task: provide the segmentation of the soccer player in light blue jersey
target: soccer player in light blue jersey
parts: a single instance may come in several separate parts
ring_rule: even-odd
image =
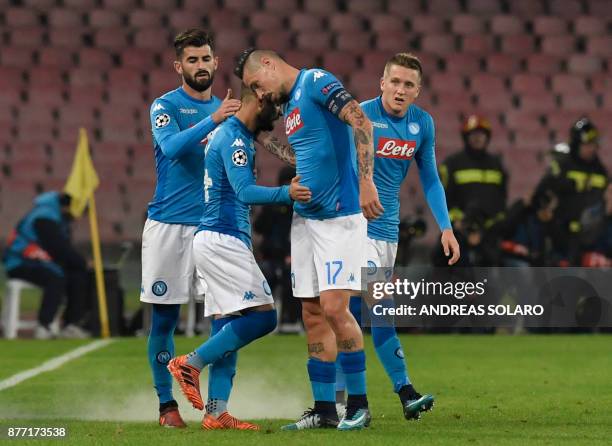
[[[425,198],[441,231],[441,243],[445,254],[453,256],[448,260],[449,265],[456,263],[460,255],[459,246],[451,228],[444,190],[438,175],[435,156],[435,127],[431,115],[413,103],[417,97],[421,88],[422,68],[419,59],[408,53],[399,53],[390,58],[386,65],[380,83],[382,95],[360,104],[373,126],[375,154],[374,167],[374,179],[384,211],[381,217],[368,223],[368,248],[367,253],[368,281],[378,280],[377,271],[380,267],[390,274],[394,265],[397,251],[400,217],[400,188],[413,159],[417,164]],[[394,392],[399,395],[406,419],[418,419],[421,413],[432,408],[434,401],[433,395],[420,395],[412,385],[407,372],[403,351],[392,320],[370,313],[372,338],[378,356],[392,383]],[[337,399],[342,399],[344,391],[344,377],[341,367],[337,366]],[[361,319],[361,297],[351,297],[351,310],[357,319]],[[393,306],[393,301],[390,297],[376,303]],[[374,301],[366,296],[369,308]]]
[[[148,207],[148,217],[144,227],[142,239],[142,276],[140,300],[152,304],[151,330],[148,340],[148,357],[160,405],[160,425],[168,427],[185,427],[172,394],[172,378],[166,367],[168,362],[174,355],[173,334],[179,318],[180,304],[187,303],[190,298],[200,293],[196,288],[195,267],[192,255],[193,238],[203,210],[204,138],[221,122],[240,108],[240,100],[232,99],[230,91],[223,102],[212,95],[211,89],[218,61],[213,52],[213,42],[206,32],[196,29],[191,29],[176,36],[174,43],[177,59],[174,63],[175,70],[182,77],[182,85],[153,101],[150,112],[157,180],[154,196]]]
[[[170,361],[168,368],[179,384],[183,392],[196,409],[204,408],[199,386],[199,377],[202,369],[209,364],[209,386],[205,417],[201,426],[208,430],[224,429],[259,430],[257,425],[237,419],[228,413],[227,406],[236,371],[237,351],[251,342],[269,333],[276,327],[277,317],[271,290],[252,253],[250,211],[250,204],[289,204],[294,200],[309,201],[312,193],[294,178],[289,186],[267,187],[257,185],[254,177],[255,135],[261,130],[271,130],[278,113],[276,107],[269,101],[260,101],[250,89],[243,87],[241,96],[242,108],[212,133],[206,146],[204,211],[193,245],[194,256],[198,273],[205,278],[206,289],[205,316],[214,316],[211,337],[188,355],[179,356]]]
[[[342,430],[361,429],[368,426],[371,418],[367,402],[365,375],[365,357],[361,330],[348,308],[350,295],[361,288],[361,268],[365,263],[367,240],[367,218],[375,218],[383,212],[372,176],[373,153],[371,124],[359,105],[332,74],[322,69],[298,69],[289,65],[273,51],[249,49],[239,59],[235,72],[260,98],[268,98],[282,107],[285,123],[285,133],[294,152],[297,173],[304,185],[312,191],[312,201],[295,204],[291,232],[292,283],[294,296],[302,299],[302,315],[306,330],[309,356],[307,367],[315,403],[297,422],[284,426],[284,431],[332,427]],[[335,363],[337,356],[346,375],[348,397],[346,415],[339,422],[335,406]],[[349,132],[350,126],[354,137],[354,145]]]

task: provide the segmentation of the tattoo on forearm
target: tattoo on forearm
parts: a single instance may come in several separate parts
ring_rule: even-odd
[[[320,353],[324,351],[324,347],[323,343],[314,343],[312,344],[308,344],[308,353]]]
[[[268,135],[263,141],[263,146],[272,154],[283,161],[293,166],[296,164],[295,158],[295,154],[291,146],[287,144],[284,144],[280,141],[274,135]]]
[[[337,345],[338,349],[343,350],[351,350],[355,348],[356,346],[356,341],[353,337],[345,340],[339,340],[337,341]]]
[[[354,128],[353,133],[358,155],[359,173],[361,178],[366,178],[371,177],[373,169],[373,149],[371,135],[370,133],[361,128]]]

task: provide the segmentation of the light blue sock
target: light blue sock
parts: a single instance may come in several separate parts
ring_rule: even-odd
[[[227,404],[233,385],[233,380],[236,372],[237,356],[237,352],[232,352],[231,354],[218,360],[211,364],[209,368],[208,389],[208,400],[206,406],[206,412],[211,414],[216,417],[227,410]],[[224,326],[240,316],[230,316],[219,319],[212,320],[211,337],[218,333]]]
[[[308,373],[311,384],[314,401],[335,403],[335,363],[333,362],[322,361],[314,357],[310,357],[307,364]]]
[[[167,369],[167,365],[169,361],[175,354],[173,334],[179,319],[180,309],[180,305],[176,304],[167,305],[161,304],[152,304],[152,314],[151,327],[147,345],[148,357],[149,363],[152,371],[153,381],[159,400],[160,404],[168,402],[173,400],[172,389],[172,377],[170,373]]]
[[[395,392],[398,393],[402,386],[410,384],[402,348],[394,326],[392,317],[375,316],[371,311],[372,325],[371,329],[373,341],[377,355],[392,383]],[[384,299],[378,302],[376,302],[388,307],[393,305],[393,301],[389,299]]]
[[[189,355],[188,364],[200,370],[207,365],[211,364],[220,359],[230,355],[251,342],[273,331],[276,326],[277,320],[276,309],[262,312],[252,311],[243,316],[238,317],[222,327],[219,332],[212,336],[204,343]]]
[[[361,351],[349,352],[338,352],[338,358],[345,376],[347,393],[349,397],[353,395],[366,395],[366,359],[364,351],[360,350]]]

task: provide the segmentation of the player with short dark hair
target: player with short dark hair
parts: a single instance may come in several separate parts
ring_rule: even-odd
[[[218,63],[210,36],[203,30],[191,29],[176,35],[175,44],[177,59],[174,63],[175,70],[182,77],[182,85],[154,100],[150,109],[150,113],[157,178],[155,193],[148,207],[148,217],[144,227],[142,239],[142,278],[140,300],[152,304],[151,332],[148,341],[148,356],[160,404],[160,425],[171,427],[185,427],[172,394],[172,378],[165,366],[174,355],[173,334],[179,318],[180,305],[199,294],[191,248],[194,234],[203,210],[204,139],[217,125],[240,108],[240,100],[232,99],[230,90],[223,102],[212,95],[211,89]]]
[[[289,204],[294,200],[309,201],[311,194],[307,188],[299,184],[298,177],[293,178],[289,186],[267,187],[256,185],[253,169],[255,153],[254,139],[260,130],[272,130],[273,122],[278,116],[277,108],[268,101],[260,101],[247,87],[243,87],[241,109],[211,134],[206,149],[204,211],[193,245],[194,256],[198,273],[205,278],[206,292],[205,308],[206,316],[214,316],[211,335],[208,340],[188,355],[179,356],[170,361],[168,368],[180,385],[183,392],[196,409],[204,408],[199,388],[199,372],[209,364],[209,392],[202,427],[207,430],[224,429],[259,430],[258,425],[238,420],[226,410],[236,371],[237,351],[251,342],[269,333],[276,327],[277,317],[271,290],[253,255],[251,239],[250,204]]]
[[[410,53],[399,53],[388,59],[380,83],[381,95],[360,104],[373,126],[375,152],[374,169],[374,180],[385,211],[379,218],[368,222],[368,245],[367,252],[368,282],[381,280],[378,270],[385,273],[384,281],[391,276],[397,253],[400,218],[400,204],[399,197],[401,185],[413,160],[417,163],[424,195],[441,231],[441,243],[446,256],[453,253],[447,264],[452,265],[460,258],[459,246],[452,230],[443,187],[438,175],[435,156],[435,126],[431,115],[413,103],[420,93],[423,71],[419,59]],[[401,345],[392,320],[370,312],[372,337],[377,354],[392,383],[394,392],[398,394],[402,404],[404,415],[407,419],[418,419],[422,411],[428,410],[433,406],[434,398],[430,395],[421,396],[414,388],[408,376]],[[351,309],[356,319],[361,320],[361,298],[355,295],[351,300]],[[337,389],[343,398],[344,375],[338,366]],[[392,295],[375,303],[387,306],[393,306]],[[369,308],[374,302],[369,296],[365,296]]]
[[[285,120],[285,132],[294,151],[297,173],[312,192],[312,200],[307,203],[295,203],[291,234],[292,282],[294,296],[302,299],[302,314],[307,336],[309,358],[307,366],[315,402],[314,408],[307,411],[300,420],[282,428],[288,430],[333,427],[343,430],[361,429],[368,426],[371,420],[366,393],[363,334],[347,306],[351,293],[361,287],[361,268],[364,264],[367,232],[366,218],[375,218],[383,212],[372,177],[372,126],[359,105],[332,74],[322,69],[298,69],[290,65],[273,51],[249,49],[239,59],[235,72],[260,98],[267,98],[281,106]],[[335,363],[337,356],[347,376],[348,405],[345,417],[339,423],[335,405]],[[281,158],[290,158],[287,147],[270,138],[266,145],[269,149],[276,150]],[[351,126],[354,140],[348,132]]]

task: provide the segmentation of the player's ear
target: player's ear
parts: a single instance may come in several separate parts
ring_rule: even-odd
[[[214,63],[214,70],[216,71],[218,67],[218,57],[216,56],[215,55],[213,59]]]
[[[180,62],[181,61],[174,61],[173,63],[175,71],[180,75],[184,74],[183,73],[182,66]]]
[[[385,83],[384,76],[380,78],[380,89],[382,93],[384,90]]]

